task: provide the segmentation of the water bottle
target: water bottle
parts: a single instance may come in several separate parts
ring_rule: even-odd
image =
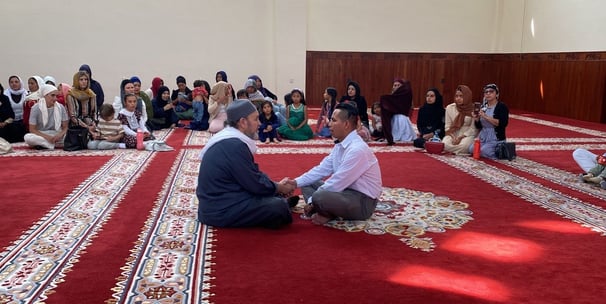
[[[136,142],[137,140],[136,147],[139,150],[143,150],[144,148],[143,141],[144,137],[144,133],[142,129],[141,128],[137,129]]]
[[[435,132],[434,130],[434,134],[433,136],[430,140],[430,142],[440,142],[441,140],[439,136],[439,132],[437,129]]]
[[[475,159],[480,159],[481,151],[481,146],[480,139],[478,138],[476,138],[474,142],[473,157]]]

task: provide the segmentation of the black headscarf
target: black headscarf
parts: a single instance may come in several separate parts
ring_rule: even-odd
[[[435,95],[435,102],[431,104],[425,102],[419,110],[417,121],[417,125],[419,133],[423,134],[432,133],[437,130],[439,130],[439,136],[442,137],[444,136],[444,120],[445,110],[443,106],[443,96],[440,94],[439,90],[435,88],[431,88],[426,92],[432,91]]]

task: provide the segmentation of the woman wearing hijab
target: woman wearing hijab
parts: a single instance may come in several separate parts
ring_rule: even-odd
[[[92,77],[92,72],[90,67],[88,64],[84,64],[80,66],[79,71],[83,71],[87,73],[89,78],[89,88],[95,93],[96,97],[96,108],[100,110],[100,106],[104,103],[104,92],[102,87],[101,84]]]
[[[146,94],[152,99],[156,98],[158,94],[158,89],[162,86],[164,86],[164,81],[159,77],[154,77],[152,81],[152,84],[150,88],[146,90],[145,91]]]
[[[269,97],[273,100],[277,100],[277,96],[271,92],[271,91],[264,87],[261,78],[257,75],[252,75],[247,78],[255,80],[256,87],[259,92],[265,97]]]
[[[444,144],[444,150],[456,154],[469,155],[468,147],[473,144],[473,143],[478,131],[474,123],[474,120],[472,116],[474,105],[472,101],[472,91],[465,85],[459,85],[455,92],[454,103],[449,104],[446,108],[445,115],[445,126],[446,134],[442,141]]]
[[[419,109],[417,121],[418,137],[413,142],[414,147],[424,148],[425,141],[430,140],[436,133],[441,140],[443,138],[445,133],[444,128],[445,110],[443,107],[443,98],[437,88],[430,88],[426,94],[426,100],[423,106]]]
[[[224,123],[227,119],[227,115],[226,110],[227,106],[233,102],[232,93],[233,89],[232,89],[231,85],[223,81],[219,81],[212,87],[210,92],[208,109],[209,115],[209,126],[208,131],[213,134],[221,131],[224,127]]]
[[[402,141],[412,141],[416,136],[409,118],[412,105],[412,89],[409,80],[398,79],[394,80],[392,87],[392,93],[389,95],[384,95],[380,97],[381,113],[381,120],[384,135],[388,145],[393,145],[395,140]]]
[[[20,140],[15,140],[14,120],[15,116],[13,110],[9,101],[8,97],[3,94],[0,97],[0,137],[10,143],[15,142],[21,141],[23,138]],[[4,89],[0,83],[0,90],[4,92]]]
[[[56,88],[58,89],[57,102],[65,106],[66,106],[66,99],[70,89],[71,89],[71,86],[69,84],[65,83],[60,83],[58,87]]]
[[[177,126],[179,119],[174,111],[174,105],[170,99],[170,89],[165,86],[160,86],[157,91],[157,95],[152,101],[154,115],[152,120],[153,124],[161,129],[168,128],[173,128]]]
[[[69,91],[66,99],[68,116],[70,120],[70,126],[78,126],[92,130],[94,130],[96,124],[95,123],[97,112],[96,106],[97,106],[95,93],[90,88],[90,79],[88,73],[84,71],[79,71],[74,74],[72,87]]]
[[[33,76],[28,79],[28,85],[29,93],[26,97],[23,106],[23,122],[24,120],[26,130],[29,130],[29,118],[31,109],[38,101],[42,97],[44,97],[40,95],[40,89],[44,84],[44,80],[39,76]]]
[[[21,79],[17,76],[14,75],[9,77],[9,88],[4,90],[4,94],[7,98],[9,103],[12,108],[14,114],[14,118],[11,123],[14,130],[14,139],[17,143],[23,141],[23,136],[25,135],[28,122],[23,120],[23,110],[27,94],[27,92]]]
[[[355,102],[358,110],[361,123],[367,128],[369,128],[368,108],[366,99],[361,94],[360,86],[357,82],[353,81],[349,81],[347,84],[346,89],[347,94],[341,97],[339,103],[347,101]]]

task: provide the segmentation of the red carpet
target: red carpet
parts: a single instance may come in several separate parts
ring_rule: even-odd
[[[292,228],[281,231],[220,229],[217,246],[222,249],[217,252],[213,303],[261,302],[266,303],[494,303],[588,303],[595,299],[606,295],[606,291],[597,290],[600,274],[593,270],[606,266],[606,261],[597,261],[592,253],[606,250],[606,241],[593,232],[453,168],[446,166],[422,153],[383,153],[379,155],[385,186],[410,188],[447,196],[470,204],[474,220],[464,225],[460,231],[450,230],[442,234],[431,234],[438,246],[435,251],[428,253],[409,248],[392,236],[384,235],[379,237],[362,233],[346,233],[329,228],[315,226],[307,221],[297,219]],[[294,175],[317,161],[317,157],[292,162],[289,157],[257,157],[262,168],[296,167],[290,170]],[[578,290],[595,290],[591,293],[579,293]],[[425,173],[440,171],[439,175]],[[567,288],[548,288],[552,286],[562,286]]]
[[[13,246],[0,254],[0,303],[437,303],[596,303],[606,296],[602,271],[606,264],[599,254],[606,251],[606,191],[576,181],[579,170],[570,155],[576,146],[587,146],[596,152],[606,151],[606,126],[514,111],[507,131],[510,138],[518,143],[518,159],[511,161],[474,160],[468,157],[437,156],[415,151],[409,143],[388,147],[383,143],[371,143],[381,164],[384,189],[381,209],[376,211],[373,219],[392,216],[395,223],[379,226],[384,222],[333,222],[328,226],[316,226],[296,214],[294,224],[282,230],[208,228],[196,222],[195,192],[198,163],[197,154],[209,136],[180,129],[163,135],[177,151],[156,153],[136,151],[82,152],[44,152],[43,157],[21,149],[9,156],[2,156],[4,192],[0,219],[3,223],[0,240],[3,247]],[[326,140],[260,145],[256,161],[272,178],[295,177],[320,161],[333,145]],[[32,174],[23,168],[44,168],[44,174]],[[399,216],[396,207],[404,208]]]
[[[0,203],[0,211],[2,222],[0,229],[0,248],[5,248],[36,221],[45,214],[59,202],[72,192],[74,188],[108,161],[109,156],[91,157],[44,157],[33,156],[29,157],[6,157],[1,159],[2,167],[2,203]]]

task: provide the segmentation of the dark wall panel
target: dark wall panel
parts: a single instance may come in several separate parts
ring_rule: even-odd
[[[474,100],[482,100],[481,88],[486,84],[493,82],[498,84],[501,90],[501,99],[508,104],[510,108],[597,122],[606,122],[606,52],[547,53],[535,54],[469,54],[447,53],[383,53],[361,52],[321,52],[311,51],[307,53],[306,80],[306,101],[313,106],[319,106],[322,101],[322,93],[327,86],[334,86],[340,95],[344,95],[346,82],[351,79],[360,83],[362,93],[370,104],[378,100],[379,96],[390,92],[393,79],[397,77],[410,79],[413,89],[414,106],[419,107],[424,101],[425,90],[432,87],[438,88],[444,95],[446,104],[452,102],[456,86],[460,84],[468,85],[472,90]]]

